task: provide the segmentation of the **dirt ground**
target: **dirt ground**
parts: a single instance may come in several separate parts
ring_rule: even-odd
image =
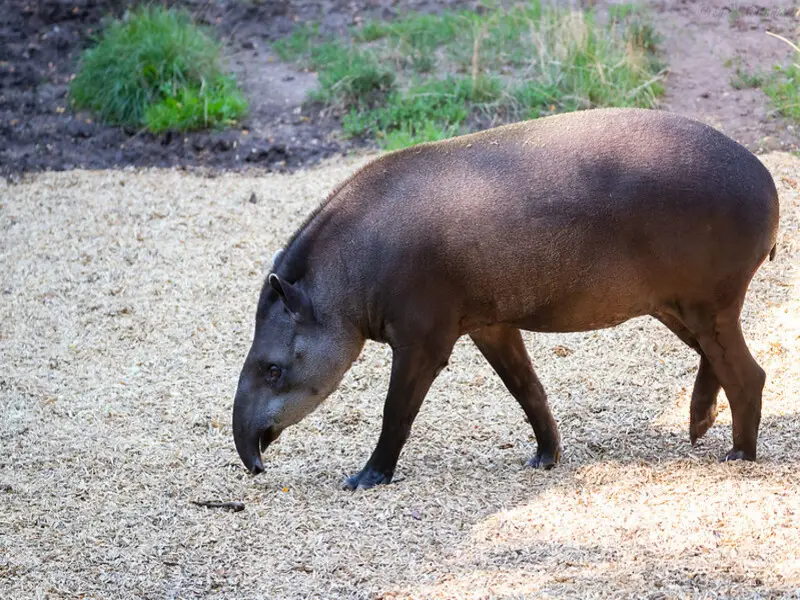
[[[651,4],[657,29],[663,36],[662,49],[670,66],[662,108],[705,122],[717,128],[755,152],[762,152],[779,149],[796,150],[800,142],[797,125],[777,117],[766,95],[759,89],[734,89],[729,82],[739,66],[749,73],[770,71],[774,65],[786,65],[792,51],[787,54],[788,45],[764,33],[768,31],[795,40],[800,34],[800,4],[795,0],[765,0],[756,4],[718,0],[695,2],[661,0]]]
[[[156,135],[100,125],[87,114],[73,114],[67,103],[67,88],[79,56],[107,15],[121,14],[129,3],[118,0],[0,0],[0,175],[14,178],[26,171],[102,168],[131,165],[287,170],[305,167],[321,158],[348,152],[361,143],[340,138],[336,119],[302,103],[308,91],[314,87],[317,77],[276,61],[269,44],[289,33],[297,22],[316,21],[327,32],[340,32],[360,19],[391,18],[410,10],[437,12],[447,8],[474,8],[482,3],[477,0],[326,0],[322,2],[303,0],[170,0],[166,3],[188,7],[199,22],[213,27],[224,44],[228,65],[237,74],[252,107],[241,127],[221,132]],[[729,80],[738,64],[751,71],[767,71],[777,64],[787,64],[793,55],[788,46],[764,33],[768,30],[796,40],[798,33],[798,0],[762,0],[757,4],[719,0],[692,3],[684,0],[652,0],[643,3],[649,7],[657,30],[663,35],[662,52],[670,67],[664,108],[713,124],[754,151],[791,150],[800,146],[800,135],[795,125],[776,117],[765,94],[757,89],[735,90]],[[595,5],[602,16],[609,0],[557,0],[562,5]]]
[[[547,473],[522,466],[534,449],[532,434],[516,404],[470,342],[461,342],[431,391],[404,452],[394,484],[355,494],[338,489],[343,477],[360,469],[376,441],[391,359],[388,348],[370,343],[339,389],[315,414],[285,433],[265,454],[265,473],[255,479],[246,473],[235,454],[229,422],[238,371],[251,339],[256,300],[268,258],[330,189],[357,166],[358,160],[333,163],[295,174],[197,176],[173,170],[76,171],[25,176],[21,183],[0,186],[0,598],[285,598],[798,597],[800,586],[800,417],[800,158],[774,152],[761,157],[773,173],[781,194],[782,219],[776,260],[763,266],[752,284],[744,314],[744,330],[755,355],[768,373],[758,464],[717,464],[730,443],[730,413],[724,400],[717,424],[694,450],[688,443],[689,399],[698,361],[691,351],[655,321],[640,318],[613,329],[585,334],[525,336],[564,436],[565,463]],[[237,513],[198,507],[192,501],[243,501],[246,509]]]
[[[190,11],[198,23],[212,29],[224,45],[227,65],[236,73],[250,103],[250,112],[239,127],[222,131],[154,135],[132,128],[103,126],[86,113],[74,113],[68,106],[67,89],[82,50],[90,45],[106,17],[122,15],[131,2],[120,0],[0,0],[0,141],[0,175],[15,178],[20,172],[125,166],[171,166],[249,169],[291,170],[317,162],[321,158],[343,153],[364,144],[341,139],[336,133],[338,121],[302,104],[307,92],[315,86],[316,75],[298,71],[275,60],[269,49],[270,43],[290,33],[298,22],[319,22],[325,31],[341,31],[358,18],[388,18],[404,10],[437,11],[449,6],[476,4],[457,0],[405,0],[401,3],[370,0],[214,0],[163,0],[163,4],[179,6]]]

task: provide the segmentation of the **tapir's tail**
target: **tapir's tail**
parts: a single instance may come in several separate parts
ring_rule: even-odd
[[[776,243],[771,249],[769,255],[769,260],[772,261],[773,261],[776,255],[777,245]]]

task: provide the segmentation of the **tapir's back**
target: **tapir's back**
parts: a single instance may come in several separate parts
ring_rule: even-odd
[[[375,163],[375,180],[384,180],[387,192],[384,201],[396,215],[399,202],[415,212],[422,209],[457,211],[520,210],[533,217],[543,214],[591,215],[607,211],[650,211],[660,208],[687,210],[715,210],[718,203],[726,205],[726,211],[753,211],[752,218],[776,208],[777,193],[769,172],[751,152],[713,128],[668,112],[634,109],[605,109],[570,113],[501,127],[436,143],[425,144],[385,156]]]
[[[589,315],[589,321],[607,320],[614,314],[644,313],[680,289],[685,294],[714,293],[716,283],[749,278],[775,243],[778,214],[777,194],[770,173],[748,150],[708,126],[666,112],[629,109],[612,109],[580,112],[515,124],[387,155],[370,165],[348,185],[348,197],[362,205],[368,229],[382,247],[380,259],[413,268],[417,277],[471,288],[475,305],[491,305],[498,318],[557,304],[561,312],[577,301],[581,313],[603,298],[603,314]]]

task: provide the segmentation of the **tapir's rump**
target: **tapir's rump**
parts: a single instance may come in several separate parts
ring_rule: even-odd
[[[259,303],[256,337],[243,371],[236,406],[237,444],[248,467],[260,456],[253,441],[281,431],[287,399],[253,381],[254,365],[283,360],[295,375],[295,417],[313,408],[307,393],[298,392],[306,381],[329,394],[366,338],[387,342],[395,349],[382,438],[364,470],[347,481],[348,487],[366,487],[390,480],[397,458],[424,395],[460,335],[469,334],[528,414],[540,446],[533,465],[551,467],[561,454],[558,431],[517,329],[540,331],[582,331],[612,326],[639,315],[653,315],[699,353],[701,360],[692,401],[690,433],[693,442],[713,424],[720,384],[726,389],[733,413],[734,445],[727,457],[754,459],[764,375],[748,351],[739,327],[739,316],[750,279],[775,246],[778,221],[778,195],[768,170],[749,151],[710,127],[669,113],[628,108],[579,112],[520,123],[388,154],[369,164],[340,186],[297,232],[274,264],[274,285],[266,286]],[[319,373],[320,366],[290,358],[322,346],[330,355],[327,378]],[[307,318],[285,321],[302,308]]]

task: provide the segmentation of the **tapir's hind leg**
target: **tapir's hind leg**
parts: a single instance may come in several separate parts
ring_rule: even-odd
[[[696,351],[700,356],[700,363],[696,377],[691,400],[690,413],[690,438],[692,445],[705,434],[713,424],[717,416],[717,396],[720,389],[720,384],[713,370],[711,363],[700,346],[696,337],[675,317],[668,314],[659,313],[652,315],[660,321],[687,345]]]
[[[519,329],[496,324],[482,329],[469,335],[479,349],[500,377],[508,389],[522,407],[533,427],[538,447],[536,455],[527,462],[531,467],[550,469],[559,461],[561,453],[560,439],[556,423],[549,408],[544,390],[534,371]]]
[[[681,318],[694,334],[711,365],[717,378],[725,390],[731,409],[733,424],[733,447],[723,460],[755,460],[758,431],[761,417],[762,393],[766,377],[764,372],[752,356],[744,340],[739,319],[739,307],[735,306],[710,316],[702,316],[702,312],[687,311]]]

